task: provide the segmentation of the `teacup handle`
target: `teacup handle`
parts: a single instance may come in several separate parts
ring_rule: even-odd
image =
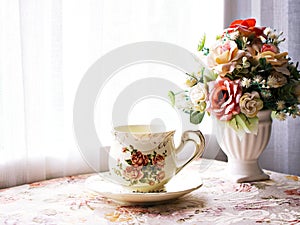
[[[205,147],[205,139],[202,133],[198,130],[196,131],[188,130],[182,133],[181,142],[180,144],[176,150],[176,154],[177,154],[183,150],[186,143],[190,141],[194,143],[195,145],[195,150],[193,155],[189,159],[189,160],[182,165],[176,169],[176,174],[180,171],[187,165],[195,159],[199,157],[203,154]],[[197,142],[192,136],[191,138],[191,134],[195,134],[199,139]]]

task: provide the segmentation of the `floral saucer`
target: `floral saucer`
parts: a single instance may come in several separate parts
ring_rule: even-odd
[[[87,179],[85,184],[87,188],[98,193],[103,196],[108,198],[116,202],[121,203],[138,205],[157,204],[163,203],[172,200],[176,199],[193,191],[201,187],[202,183],[200,176],[198,172],[193,172],[189,171],[189,174],[185,173],[182,171],[175,176],[165,185],[163,189],[153,192],[136,192],[125,187],[117,184],[111,181],[110,174],[109,172],[102,172],[97,175],[92,176]]]

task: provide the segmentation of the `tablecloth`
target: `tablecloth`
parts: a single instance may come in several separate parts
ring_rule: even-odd
[[[41,224],[50,225],[79,224],[166,224],[273,224],[300,224],[300,178],[296,176],[267,171],[271,179],[266,181],[247,183],[236,183],[228,181],[224,173],[226,163],[214,160],[200,159],[191,164],[188,169],[201,171],[202,187],[180,198],[165,204],[143,206],[121,205],[86,188],[85,180],[94,174],[80,175],[48,180],[0,190],[0,224],[29,225]]]

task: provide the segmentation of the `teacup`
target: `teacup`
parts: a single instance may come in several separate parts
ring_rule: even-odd
[[[161,126],[145,125],[129,125],[127,126],[123,126],[115,127],[113,131],[114,138],[109,155],[109,168],[112,179],[119,184],[120,184],[135,191],[144,192],[159,190],[174,176],[187,165],[195,159],[201,157],[203,153],[205,145],[205,141],[204,137],[200,131],[191,131],[189,130],[182,133],[181,142],[177,148],[174,145],[174,136],[175,130],[168,131],[164,131]],[[177,155],[185,149],[184,147],[187,142],[191,142],[194,143],[195,147],[194,151],[190,158],[184,162],[179,162]]]

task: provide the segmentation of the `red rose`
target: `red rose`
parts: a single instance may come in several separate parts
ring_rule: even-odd
[[[242,20],[236,20],[231,23],[229,27],[229,28],[233,28],[236,29],[245,36],[247,36],[247,37],[253,34],[255,34],[256,38],[258,36],[265,36],[263,32],[264,31],[266,27],[255,27],[256,21],[254,18],[248,18],[250,19]]]
[[[261,53],[262,52],[270,51],[274,53],[279,53],[278,49],[275,45],[271,44],[264,44],[261,49]]]
[[[134,153],[133,153],[131,157],[132,165],[136,167],[141,166],[146,166],[148,164],[149,160],[147,156],[148,155],[143,155],[142,152],[138,151]]]
[[[226,121],[231,120],[233,115],[236,115],[240,113],[239,101],[242,94],[242,88],[240,84],[240,81],[238,80],[231,81],[231,80],[227,78],[222,78],[224,79],[219,79],[214,82],[209,82],[209,86],[213,87],[212,88],[210,92],[208,106],[207,111],[218,118],[220,120]]]
[[[159,154],[157,154],[153,159],[153,165],[158,166],[156,167],[162,168],[164,167],[165,161],[164,156],[163,156]]]

